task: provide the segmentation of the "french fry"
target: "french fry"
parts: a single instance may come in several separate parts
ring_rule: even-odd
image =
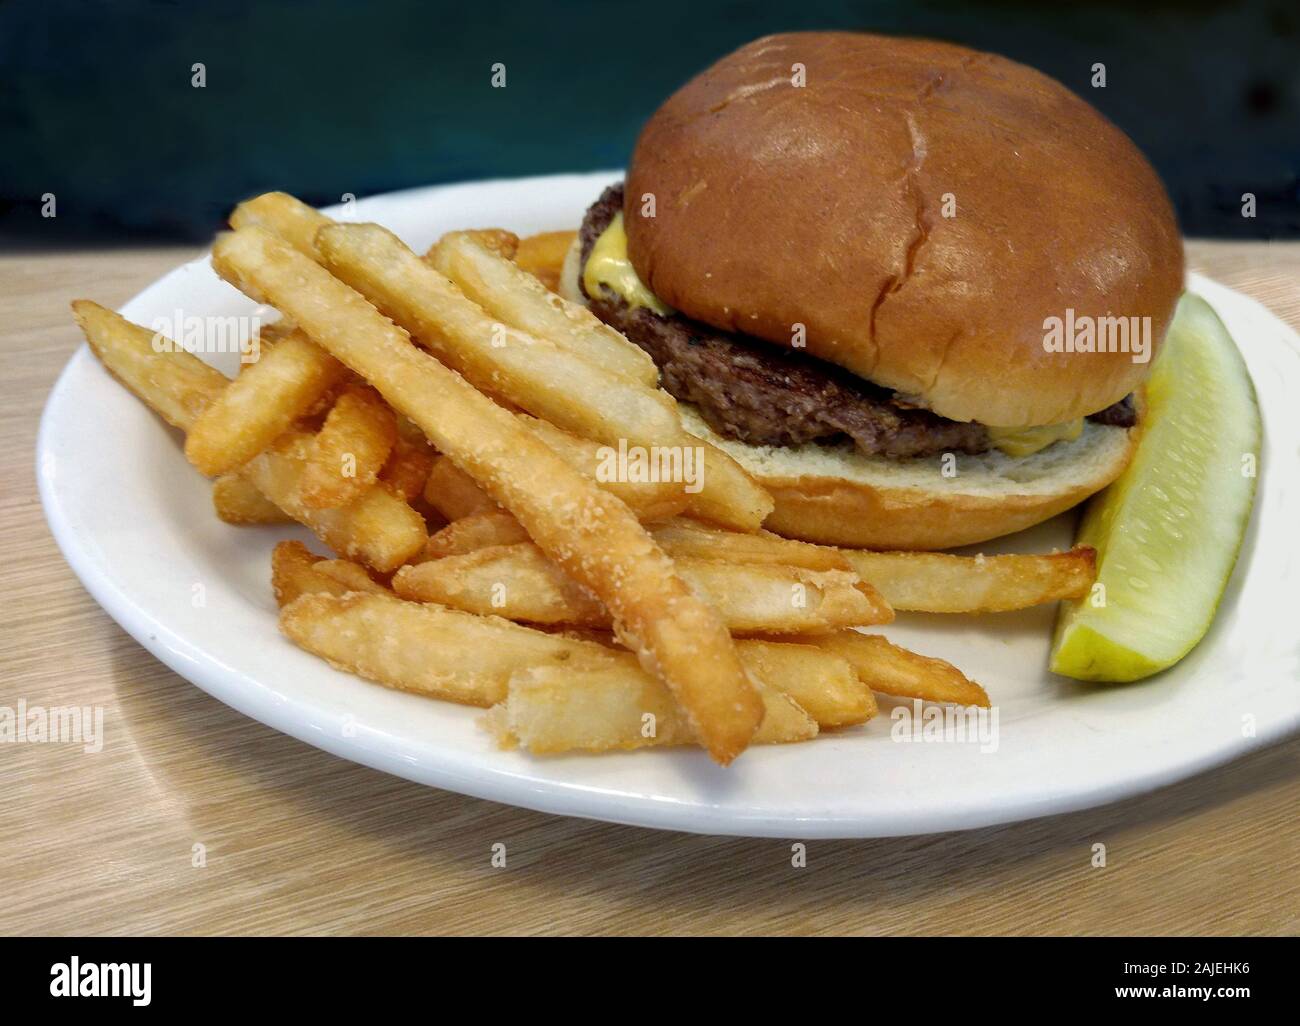
[[[423,518],[399,496],[382,485],[374,485],[348,505],[333,509],[315,509],[305,504],[301,492],[306,463],[313,447],[313,436],[297,431],[286,433],[273,447],[255,457],[241,469],[240,474],[292,518],[308,527],[334,551],[350,559],[358,560],[384,573],[390,573],[424,548],[427,536]]]
[[[739,531],[757,531],[774,508],[775,503],[771,495],[722,450],[692,435],[684,434],[684,446],[695,446],[703,458],[702,489],[688,496],[688,509],[693,516]]]
[[[687,498],[680,485],[671,482],[610,480],[599,480],[600,448],[598,444],[572,435],[536,418],[523,414],[516,414],[521,424],[542,441],[569,465],[624,501],[643,520],[663,519],[680,513],[685,506]],[[449,459],[439,458],[431,469],[424,491],[424,500],[452,521],[482,513],[499,511],[500,507],[482,492],[470,477],[457,469]]]
[[[90,347],[105,368],[168,423],[187,432],[202,412],[229,384],[228,378],[196,357],[146,328],[133,324],[118,314],[90,301],[77,299],[70,305]],[[155,340],[166,344],[155,347]]]
[[[229,218],[231,227],[236,229],[253,226],[259,226],[269,231],[314,260],[318,260],[314,242],[316,232],[321,226],[332,223],[329,218],[291,195],[281,192],[269,192],[243,202],[236,207]]]
[[[842,727],[864,723],[877,713],[877,703],[869,687],[861,681],[847,660],[814,645],[751,639],[736,642],[742,661],[753,676],[777,688],[805,711],[823,728]]]
[[[851,573],[840,571],[816,571],[772,564],[744,564],[673,557],[682,574],[697,591],[714,603],[732,630],[744,634],[819,634],[847,627],[885,624],[893,621],[893,611],[872,586]]]
[[[338,579],[318,572],[315,567],[322,560],[299,541],[285,541],[277,544],[272,551],[272,589],[278,606],[282,608],[304,594],[324,593],[340,596],[356,590]]]
[[[802,567],[811,570],[854,570],[847,558],[838,549],[785,538],[766,531],[746,533],[725,530],[685,518],[680,518],[653,525],[650,532],[673,558],[690,557],[739,563],[768,564]],[[866,573],[859,573],[863,580],[874,582]]]
[[[432,602],[483,615],[497,615],[534,624],[605,628],[612,624],[603,604],[588,591],[568,578],[531,543],[488,549],[403,567],[393,576],[393,590],[401,598],[421,602]]]
[[[187,436],[185,450],[187,458],[203,475],[218,476],[245,464],[283,434],[327,392],[342,380],[346,371],[340,363],[314,345],[307,337],[298,332],[280,341],[227,386],[215,398],[194,421]]]
[[[830,635],[792,640],[812,644],[841,656],[849,662],[862,682],[876,693],[935,702],[990,707],[989,697],[983,687],[972,681],[950,664],[940,659],[923,656],[893,644],[880,635],[845,631]]]
[[[487,548],[513,545],[530,541],[528,534],[512,514],[498,508],[480,512],[453,520],[445,527],[429,536],[422,561],[464,554]]]
[[[546,729],[539,731],[532,696],[515,706],[515,727],[524,726],[522,741],[535,751],[639,747],[648,744],[690,744],[696,739],[669,690],[639,667],[633,655],[594,642],[536,631],[492,617],[478,617],[454,610],[402,602],[380,592],[339,594],[340,584],[321,572],[326,567],[298,543],[283,543],[276,548],[277,596],[282,596],[281,630],[301,647],[386,686],[479,706],[501,703],[514,694],[513,676],[538,671],[557,670],[549,700],[570,709],[570,716],[550,707]],[[816,736],[817,725],[840,726],[863,722],[876,711],[870,691],[858,681],[845,661],[811,646],[740,642],[741,657],[758,679],[766,713],[755,743],[795,741]],[[571,700],[562,701],[558,691],[571,688]]]
[[[847,627],[887,623],[893,618],[890,610],[871,587],[845,571],[812,571],[797,567],[738,564],[678,558],[675,565],[683,580],[715,607],[732,633],[819,634]],[[393,577],[392,587],[399,596],[417,601],[436,602],[472,612],[501,615],[512,620],[599,628],[611,625],[609,615],[599,600],[569,578],[535,546],[528,543],[477,550],[404,567]]]
[[[213,250],[213,266],[221,276],[247,293],[280,309],[325,349],[375,386],[394,409],[413,420],[440,451],[454,458],[497,502],[514,513],[534,540],[573,578],[599,596],[611,613],[621,638],[648,669],[664,678],[687,713],[693,728],[716,760],[726,764],[743,750],[763,717],[763,703],[745,673],[718,613],[696,598],[625,505],[577,473],[504,410],[436,360],[412,346],[408,337],[358,295],[305,257],[256,227],[220,236]],[[347,226],[321,228],[316,242],[336,266],[333,240]]]
[[[444,236],[431,252],[433,266],[453,281],[462,292],[490,314],[510,326],[551,341],[570,352],[620,377],[656,389],[659,378],[658,369],[647,353],[601,321],[586,308],[547,291],[545,285],[509,259],[493,251],[472,233],[455,231]]]
[[[317,435],[301,483],[302,502],[310,508],[333,508],[347,505],[373,486],[386,462],[397,438],[395,416],[372,389],[352,385],[340,394]]]
[[[515,233],[499,228],[471,229],[464,233],[497,256],[507,260],[513,260],[516,256],[521,240]],[[433,263],[438,246],[436,242],[426,255],[425,259]]]
[[[278,605],[281,609],[302,595],[323,593],[337,596],[358,592],[392,595],[384,586],[373,580],[362,565],[345,560],[322,558],[311,551],[299,541],[284,541],[277,544],[272,551],[272,589]]]
[[[334,274],[368,298],[380,311],[410,332],[412,337],[481,389],[504,396],[519,407],[566,430],[612,447],[636,448],[649,456],[665,454],[685,470],[690,459],[700,490],[690,502],[699,515],[745,530],[756,529],[773,506],[772,497],[727,455],[684,432],[673,400],[668,394],[622,378],[550,341],[499,323],[379,225],[332,225],[318,232],[316,246]]]
[[[212,491],[213,506],[217,515],[223,522],[238,525],[272,525],[295,522],[291,518],[236,472],[223,475],[213,482]]]
[[[334,225],[318,234],[318,246],[331,272],[360,292],[417,341],[480,388],[501,393],[522,408],[578,435],[616,445],[620,438],[640,444],[654,442],[669,444],[682,433],[670,398],[650,388],[629,382],[551,339],[517,329],[487,311],[403,245],[396,236],[376,224]],[[505,260],[495,264],[523,278],[523,274]],[[573,402],[574,394],[583,395],[585,402]]]
[[[291,518],[307,525],[334,549],[347,555],[362,555],[378,569],[389,572],[423,549],[427,539],[423,521],[408,505],[379,486],[348,506],[338,510],[314,511],[303,507],[298,491],[302,456],[311,443],[311,435],[289,433],[282,438],[287,451],[262,453],[240,470],[240,476]],[[153,333],[92,302],[78,301],[73,304],[74,313],[96,355],[110,372],[170,423],[183,430],[194,425],[200,416],[230,385],[230,380],[192,355],[170,345],[155,349]]]
[[[502,747],[519,746],[536,755],[581,751],[598,752],[695,743],[696,735],[666,686],[643,672],[631,658],[588,670],[544,665],[519,671],[510,677],[508,699],[483,719]],[[766,713],[751,743],[764,744],[793,742],[814,738],[819,728],[811,716],[777,689],[761,682],[756,686]]]
[[[399,431],[388,459],[380,473],[380,479],[387,482],[409,502],[422,497],[435,457],[432,449],[422,439],[418,442],[411,441],[401,435]]]
[[[1063,599],[1079,598],[1086,595],[1095,577],[1095,550],[1082,545],[1065,552],[1025,555],[963,556],[926,552],[874,552],[863,550],[842,550],[844,556],[863,578],[871,580],[896,609],[942,613],[978,613],[1014,610]]]
[[[313,568],[316,573],[342,584],[350,590],[383,594],[392,594],[385,586],[374,580],[364,566],[348,560],[338,559],[321,559],[314,564]]]
[[[520,239],[514,257],[515,263],[522,269],[535,276],[552,292],[558,292],[560,278],[565,258],[576,236],[576,231],[569,230],[542,233]]]
[[[840,727],[864,722],[876,713],[876,701],[845,660],[812,645],[743,640],[736,644],[742,661],[753,676],[789,697],[822,727]],[[303,594],[343,595],[352,592],[392,595],[369,577],[364,568],[348,561],[320,559],[298,541],[278,543],[272,555],[273,587],[281,609]],[[609,647],[606,634],[600,642],[577,639],[580,644],[562,649],[569,654],[558,664],[566,666],[605,666],[606,662],[636,665],[627,652]],[[433,666],[447,663],[447,653],[423,630],[402,630],[408,623],[425,624],[419,617],[394,623],[403,650],[416,657],[416,665]],[[538,632],[513,630],[497,618],[488,618],[494,632],[521,669],[537,650]],[[396,660],[377,651],[372,661],[375,671],[371,678],[396,686],[414,676],[408,672],[384,667],[385,662],[410,666],[405,656]],[[352,665],[367,642],[333,638],[330,660]],[[353,608],[331,608],[334,626],[341,631],[364,629]],[[327,618],[319,611],[299,620]],[[544,635],[575,641],[575,635]],[[323,635],[319,622],[313,636]],[[521,639],[526,649],[517,650]],[[316,648],[327,643],[317,639]],[[543,646],[544,655],[552,650]]]
[[[257,333],[257,348],[255,356],[252,360],[241,359],[238,369],[236,374],[241,374],[248,368],[260,362],[260,358],[280,341],[293,335],[296,327],[285,317],[269,323],[259,325]]]
[[[450,458],[441,455],[434,458],[423,491],[424,498],[427,503],[451,521],[480,513],[499,511],[500,507],[478,484],[471,476],[458,468]]]
[[[598,483],[601,487],[622,499],[644,521],[653,521],[675,516],[687,507],[690,497],[684,491],[682,485],[673,481],[625,480],[618,475],[601,472],[606,457],[600,444],[564,431],[549,422],[518,412],[519,421],[572,467]]]
[[[600,645],[533,630],[493,617],[481,617],[455,610],[408,602],[377,593],[330,594],[325,586],[316,594],[303,593],[281,610],[280,629],[300,647],[363,677],[390,687],[484,708],[505,699],[510,676],[523,668],[553,666],[567,673],[589,666],[606,666],[618,656]]]
[[[1081,546],[1064,553],[967,557],[925,552],[877,552],[836,548],[787,539],[765,531],[750,533],[727,531],[683,517],[649,525],[651,535],[673,558],[697,558],[740,563],[767,563],[821,570],[852,570],[875,587],[887,603],[897,610],[945,613],[972,613],[1012,610],[1086,594],[1094,575],[1095,552]],[[527,540],[526,533],[499,510],[468,517],[432,537],[424,558],[434,559],[496,545],[508,545]]]
[[[764,530],[750,534],[725,530],[685,518],[672,518],[646,525],[650,534],[670,556],[736,563],[776,565],[809,569],[851,571],[850,563],[838,549],[783,538]],[[434,559],[471,552],[479,549],[528,541],[528,535],[511,515],[499,509],[480,511],[457,518],[444,529],[431,537],[424,558]]]

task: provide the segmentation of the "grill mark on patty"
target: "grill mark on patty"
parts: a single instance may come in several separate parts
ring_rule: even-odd
[[[810,442],[839,442],[848,437],[863,454],[903,458],[950,452],[979,453],[989,449],[988,431],[982,424],[951,421],[930,411],[903,404],[894,393],[807,354],[719,330],[679,314],[664,317],[644,308],[631,308],[617,295],[602,287],[598,296],[588,294],[579,276],[579,284],[594,313],[647,352],[661,370],[663,387],[678,399],[693,403],[709,426],[722,435],[752,444],[789,446]],[[596,240],[624,205],[622,183],[607,188],[588,210],[580,230],[581,262],[584,267]],[[1131,396],[1090,418],[1104,424],[1128,428],[1136,419]]]

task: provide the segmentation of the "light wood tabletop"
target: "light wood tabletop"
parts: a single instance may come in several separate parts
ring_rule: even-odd
[[[330,756],[237,714],[156,662],[98,608],[65,565],[45,526],[35,486],[33,449],[39,415],[53,381],[79,342],[67,301],[83,295],[113,307],[197,251],[171,248],[9,252],[0,257],[0,424],[3,430],[0,524],[6,573],[0,592],[0,705],[103,705],[107,740],[98,755],[69,744],[0,743],[0,934],[262,933],[363,934],[559,933],[1292,934],[1300,931],[1300,739],[1291,739],[1179,784],[1111,806],[998,828],[914,838],[809,842],[806,868],[792,867],[790,840],[748,840],[671,834],[548,816],[419,786]],[[1191,266],[1260,300],[1293,326],[1300,326],[1300,244],[1193,242],[1188,247]],[[492,845],[506,844],[506,868],[491,867]],[[1096,843],[1107,846],[1106,867],[1091,866]],[[203,845],[206,865],[195,866],[194,846]]]

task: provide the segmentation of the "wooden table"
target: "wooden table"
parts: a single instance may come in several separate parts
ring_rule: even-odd
[[[1300,933],[1300,739],[1293,739],[1191,780],[1108,807],[1006,827],[918,838],[810,843],[807,869],[793,869],[789,841],[695,837],[562,819],[430,789],[337,759],[240,716],[163,667],[118,628],[88,597],[61,558],[44,524],[34,482],[33,445],[39,415],[52,382],[80,340],[66,304],[81,295],[115,306],[193,252],[167,248],[10,253],[0,257],[0,329],[4,370],[0,385],[0,525],[6,574],[0,593],[0,704],[104,705],[105,751],[87,756],[75,745],[0,744],[0,933],[971,933],[975,934]],[[1300,326],[1300,244],[1189,243],[1191,265],[1263,301],[1293,325]],[[508,869],[492,869],[489,850],[496,841],[508,845]],[[1091,868],[1092,845],[1107,845],[1107,867]],[[206,867],[192,866],[194,845],[206,846]]]

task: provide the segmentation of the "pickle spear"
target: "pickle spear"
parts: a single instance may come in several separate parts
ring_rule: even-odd
[[[1234,566],[1249,521],[1257,476],[1262,430],[1253,384],[1237,347],[1213,309],[1201,297],[1185,293],[1148,382],[1142,436],[1134,459],[1122,476],[1091,500],[1081,521],[1077,542],[1097,549],[1097,577],[1090,596],[1061,605],[1050,661],[1051,671],[1081,680],[1124,682],[1144,678],[1169,667],[1186,655],[1207,632]]]

